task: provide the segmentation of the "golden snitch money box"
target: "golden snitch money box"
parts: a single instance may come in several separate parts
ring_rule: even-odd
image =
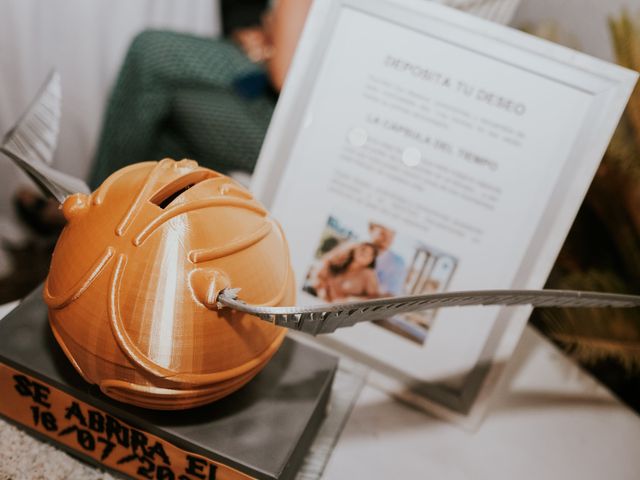
[[[166,160],[133,164],[114,173],[91,195],[76,194],[67,198],[62,207],[67,223],[56,245],[44,292],[51,328],[69,360],[86,381],[98,385],[106,395],[131,404],[154,409],[182,409],[201,405],[230,394],[248,382],[264,367],[283,341],[285,330],[251,316],[228,309],[218,310],[215,301],[220,290],[230,286],[241,288],[246,301],[271,306],[295,304],[295,289],[286,240],[278,225],[248,191],[233,180],[188,160]]]

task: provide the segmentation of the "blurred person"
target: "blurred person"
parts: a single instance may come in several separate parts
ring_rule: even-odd
[[[131,163],[171,157],[175,159],[192,158],[202,165],[224,173],[236,171],[252,173],[280,91],[282,87],[312,0],[277,0],[262,19],[262,25],[236,29],[228,39],[214,39],[167,31],[144,31],[136,37],[129,48],[109,100],[89,181],[90,188],[95,189],[113,172]],[[54,199],[44,200],[32,191],[23,189],[15,197],[16,209],[23,220],[39,235],[59,232],[65,223]]]
[[[140,34],[131,45],[110,99],[90,181],[91,187],[95,188],[112,172],[133,162],[171,157],[176,159],[193,158],[203,165],[225,173],[236,170],[251,172],[254,167],[280,91],[297,45],[311,0],[278,0],[264,16],[260,26],[241,28],[232,33],[231,40],[211,39],[170,32],[147,31]]]
[[[392,251],[391,247],[395,239],[395,231],[381,224],[374,222],[370,222],[368,226],[370,243],[376,247],[377,255],[375,266],[378,288],[380,296],[397,296],[402,294],[407,271],[406,265],[404,259],[399,255]],[[347,241],[325,254],[321,262],[331,265],[338,265],[342,264],[355,244],[353,241]]]
[[[313,287],[317,296],[327,302],[369,299],[379,297],[378,283],[375,269],[378,252],[376,246],[371,243],[364,242],[353,244],[344,252],[343,259],[340,263],[326,261],[322,262],[320,270],[317,272]]]

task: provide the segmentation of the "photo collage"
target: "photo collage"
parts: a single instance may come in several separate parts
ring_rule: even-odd
[[[373,219],[361,220],[357,215],[330,215],[320,237],[302,290],[324,302],[333,303],[408,295],[416,295],[446,291],[448,285],[457,268],[458,260],[446,251],[431,246],[421,241],[409,238],[386,225]],[[404,314],[376,321],[378,326],[420,345],[424,344],[438,310],[428,310],[423,312]]]

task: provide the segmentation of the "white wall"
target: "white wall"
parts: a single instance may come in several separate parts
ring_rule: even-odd
[[[145,27],[164,28],[206,35],[217,35],[221,30],[216,0],[0,0],[0,136],[8,130],[36,92],[51,68],[56,67],[62,74],[63,102],[61,133],[54,165],[61,170],[83,177],[87,175],[95,146],[106,98],[131,38]],[[0,160],[0,216],[9,214],[11,193],[19,182],[27,182],[3,156]]]

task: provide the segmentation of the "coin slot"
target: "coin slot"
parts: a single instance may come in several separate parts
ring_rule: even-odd
[[[173,203],[178,197],[191,188],[207,179],[213,177],[207,172],[195,172],[183,176],[171,182],[163,187],[150,198],[150,202],[153,203],[163,209],[165,209]]]

